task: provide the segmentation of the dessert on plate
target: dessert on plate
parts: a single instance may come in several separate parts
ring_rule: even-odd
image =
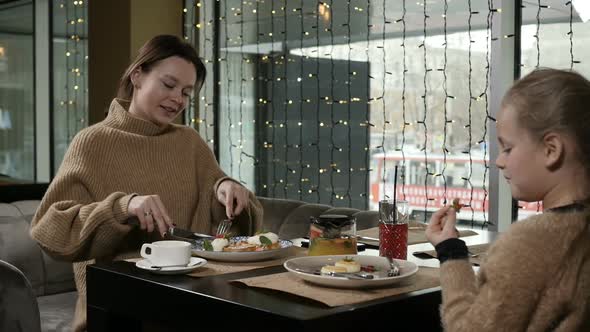
[[[320,273],[324,274],[337,273],[356,273],[361,271],[361,264],[356,261],[352,258],[346,257],[338,261],[333,265],[325,265],[321,268]]]

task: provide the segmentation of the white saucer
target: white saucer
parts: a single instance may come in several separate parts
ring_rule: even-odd
[[[140,260],[136,262],[136,267],[153,272],[159,274],[185,274],[205,265],[208,262],[205,259],[197,257],[191,257],[188,265],[186,266],[165,267],[159,268],[153,268],[152,265],[153,265],[149,260],[145,259]]]

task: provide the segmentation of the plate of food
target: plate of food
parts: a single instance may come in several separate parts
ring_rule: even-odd
[[[266,232],[250,236],[244,236],[217,238],[210,240],[207,239],[197,240],[192,249],[193,254],[209,260],[223,261],[228,262],[245,262],[265,260],[279,257],[287,252],[287,250],[294,244],[290,241],[286,240],[282,240],[274,233],[270,232]]]
[[[327,255],[325,256],[310,256],[293,258],[286,261],[283,265],[289,272],[309,282],[324,286],[340,288],[364,288],[388,286],[406,281],[418,271],[418,267],[415,263],[404,260],[394,259],[393,267],[385,257],[361,255]]]

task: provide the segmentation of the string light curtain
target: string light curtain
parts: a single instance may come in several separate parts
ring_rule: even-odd
[[[572,69],[590,78],[590,61],[583,61],[590,57],[590,31],[587,23],[583,23],[575,7],[575,2],[562,0],[534,0],[532,1],[523,1],[522,12],[520,67],[520,76],[524,76],[536,68],[543,67],[562,69]],[[542,204],[538,202],[528,202],[518,201],[519,210],[518,219],[522,219],[533,213],[542,212]]]
[[[52,1],[53,25],[52,55],[53,61],[53,122],[54,152],[53,161],[54,169],[58,169],[69,144],[77,132],[88,125],[88,79],[87,74],[88,62],[87,49],[88,45],[87,40],[88,26],[87,22],[88,12],[88,0],[76,0],[72,1]]]
[[[401,171],[396,196],[409,201],[415,217],[424,218],[453,198],[459,198],[466,206],[459,218],[483,225],[487,224],[489,159],[488,150],[488,127],[493,124],[489,110],[490,49],[495,39],[490,32],[492,17],[501,14],[491,0],[421,2],[376,0],[341,0],[224,1],[185,1],[185,36],[199,47],[211,73],[196,105],[190,112],[190,120],[219,152],[220,163],[226,172],[263,196],[295,199],[338,206],[375,209],[379,200],[393,197],[393,168],[397,165]],[[219,141],[212,141],[210,125],[219,128]],[[213,102],[215,85],[219,87],[218,103]],[[211,72],[220,73],[214,81]],[[220,55],[214,59],[215,48]]]

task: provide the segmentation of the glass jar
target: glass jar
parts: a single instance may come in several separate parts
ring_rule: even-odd
[[[355,217],[343,215],[322,215],[318,217],[311,217],[310,230],[310,243],[308,255],[312,256],[323,255],[357,254],[356,222]]]

